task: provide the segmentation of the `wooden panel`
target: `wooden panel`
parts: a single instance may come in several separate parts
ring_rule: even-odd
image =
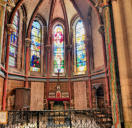
[[[74,82],[74,103],[75,109],[79,110],[83,110],[87,109],[87,103],[86,88],[86,82]]]
[[[43,104],[44,98],[44,83],[40,82],[31,82],[31,99],[30,110],[32,111],[36,111],[43,110],[44,106]]]
[[[30,106],[30,89],[22,88],[16,88],[15,104],[15,110],[29,110]]]
[[[24,86],[24,81],[14,80],[8,80],[7,93],[7,110],[13,110],[15,105],[15,101],[14,103],[15,99],[15,89],[18,88],[23,88]]]

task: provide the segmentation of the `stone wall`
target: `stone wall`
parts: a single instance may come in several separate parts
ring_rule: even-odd
[[[91,25],[92,29],[92,33],[93,47],[93,53],[94,67],[95,71],[96,70],[102,67],[104,64],[103,49],[103,41],[100,33],[99,32],[100,25],[99,22],[98,18],[94,11],[92,11],[92,21]]]
[[[83,110],[87,109],[87,103],[86,88],[86,82],[74,82],[74,105],[75,109],[79,110]]]
[[[43,107],[44,103],[44,83],[42,82],[31,82],[31,95],[30,106],[30,110],[33,111],[39,111],[44,109],[44,105]]]

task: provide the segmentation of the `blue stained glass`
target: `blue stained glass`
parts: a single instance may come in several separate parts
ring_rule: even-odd
[[[10,40],[10,44],[16,46],[17,48],[18,37],[16,35],[12,34]]]
[[[38,28],[40,31],[41,27],[41,26],[39,22],[38,21],[34,21],[32,25],[33,28]]]
[[[10,45],[10,50],[9,54],[14,57],[15,57],[15,51],[16,53],[15,49],[16,51],[15,47],[11,46]]]
[[[85,32],[82,20],[79,20],[76,25],[75,32],[75,43],[76,57],[75,59],[76,61],[75,65],[76,64],[75,68],[76,66],[76,72],[79,74],[84,74],[86,71],[87,70],[86,65],[86,49],[84,41],[85,39]]]
[[[34,21],[32,24],[31,35],[31,41],[32,39],[31,48],[31,57],[30,66],[30,70],[33,71],[40,72],[40,64],[41,66],[40,61],[41,63],[40,59],[41,45],[40,46],[41,42],[42,34],[42,29],[40,23],[38,21]]]
[[[9,65],[13,67],[16,67],[16,61],[17,55],[18,41],[19,26],[19,16],[18,11],[17,11],[14,17],[13,21],[13,25],[16,31],[17,32],[13,32],[11,35],[10,40],[10,47],[9,56],[10,54],[9,61]]]
[[[10,66],[15,67],[16,66],[16,62],[14,57],[10,56],[9,57],[9,62]]]
[[[36,28],[35,29],[33,25],[32,28],[31,35],[38,37],[42,36],[41,35],[41,29]]]

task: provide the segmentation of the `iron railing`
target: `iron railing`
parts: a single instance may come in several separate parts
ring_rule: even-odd
[[[0,125],[0,128],[111,128],[112,124],[111,112],[107,110],[107,111],[105,110],[103,111],[99,109],[94,109],[96,110],[75,110],[57,111],[9,111],[8,114],[8,124],[6,125]]]

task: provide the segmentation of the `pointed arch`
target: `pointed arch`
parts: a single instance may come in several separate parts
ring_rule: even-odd
[[[87,70],[86,52],[85,37],[85,32],[86,34],[85,29],[83,23],[83,22],[79,17],[75,22],[73,26],[73,34],[74,50],[74,74],[77,75],[81,74],[85,74]]]
[[[12,11],[10,16],[9,23],[13,23],[13,20],[16,13],[19,7],[23,4],[24,0],[19,0],[16,4],[16,5],[13,9],[13,11]]]
[[[53,27],[52,31],[53,37],[53,71],[54,73],[58,73],[58,72],[62,74],[64,74],[64,57],[65,59],[64,54],[65,49],[64,46],[64,26],[60,23],[56,23]]]
[[[31,52],[30,67],[30,71],[40,72],[41,66],[41,49],[42,35],[42,27],[39,21],[38,20],[34,20],[32,24],[31,33],[31,42],[32,40],[31,45]]]

